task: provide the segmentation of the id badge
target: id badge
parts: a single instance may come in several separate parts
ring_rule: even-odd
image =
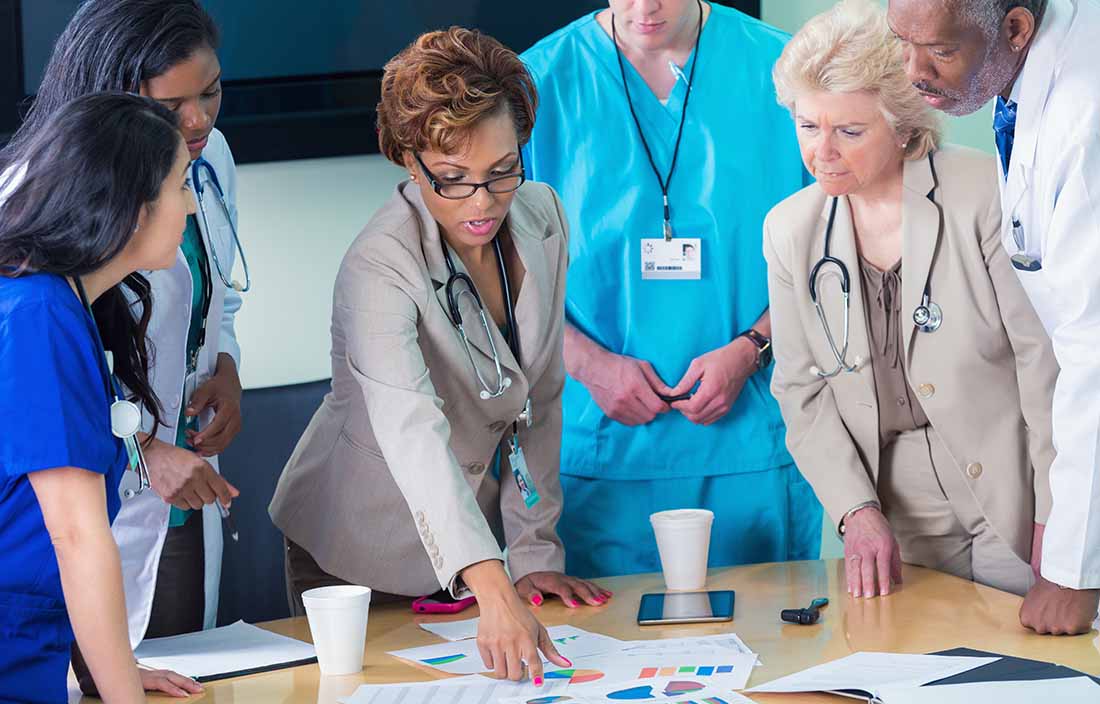
[[[534,482],[529,472],[523,452],[517,440],[513,439],[510,445],[509,461],[515,481],[527,508],[532,508],[541,500]]]
[[[702,259],[701,238],[675,238],[668,240],[662,238],[642,238],[641,243],[641,256],[642,278],[649,280],[697,280],[701,278],[701,265]]]

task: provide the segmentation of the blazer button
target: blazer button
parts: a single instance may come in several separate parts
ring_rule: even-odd
[[[983,466],[979,463],[969,463],[966,469],[967,474],[970,478],[975,479],[979,478],[983,472]]]
[[[479,475],[483,473],[486,469],[486,464],[478,462],[474,462],[469,464],[464,467],[470,474],[475,475]]]
[[[926,383],[919,386],[917,390],[919,396],[926,399],[932,397],[935,393],[935,389],[934,385]]]
[[[502,433],[508,425],[502,421],[492,423],[487,428],[493,433]]]

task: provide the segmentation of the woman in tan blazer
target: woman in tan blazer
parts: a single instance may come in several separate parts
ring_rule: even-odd
[[[961,148],[939,148],[935,118],[904,76],[900,46],[889,31],[881,10],[870,0],[847,0],[811,21],[789,43],[773,71],[780,99],[792,111],[805,164],[818,181],[777,205],[765,219],[765,237],[776,366],[772,387],[787,423],[789,449],[843,535],[849,592],[858,597],[887,593],[900,578],[900,561],[921,564],[1022,595],[1032,580],[1033,549],[1051,504],[1047,475],[1053,455],[1050,412],[1056,365],[1050,343],[1000,244],[1000,216],[994,157]],[[846,270],[849,289],[847,322],[841,281]]]
[[[301,613],[300,592],[316,586],[354,582],[388,595],[417,596],[445,589],[455,598],[475,594],[480,606],[479,643],[487,668],[516,680],[524,676],[524,662],[538,685],[542,670],[538,649],[558,665],[566,665],[527,606],[542,604],[543,594],[560,596],[569,606],[604,604],[611,594],[587,582],[563,576],[564,551],[555,531],[562,500],[559,478],[561,416],[563,308],[567,255],[567,228],[560,202],[548,185],[524,181],[520,148],[529,138],[535,115],[536,90],[518,57],[491,38],[467,29],[424,34],[386,66],[379,109],[380,144],[384,154],[411,174],[359,235],[344,258],[335,286],[332,332],[333,385],[282,473],[270,510],[273,521],[286,535],[288,586],[295,612]],[[501,548],[507,547],[507,573]]]

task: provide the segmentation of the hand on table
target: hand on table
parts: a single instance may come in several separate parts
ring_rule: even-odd
[[[217,370],[215,374],[195,390],[188,402],[184,415],[189,418],[196,417],[208,407],[214,409],[214,417],[208,426],[200,431],[188,430],[186,434],[188,443],[202,456],[209,457],[219,454],[226,449],[242,428],[241,405],[242,389],[233,358],[224,353],[219,355]]]
[[[498,678],[520,681],[529,675],[535,686],[541,686],[543,681],[543,666],[540,651],[554,664],[560,667],[569,667],[573,664],[558,653],[546,630],[531,612],[515,590],[500,561],[490,560],[469,566],[462,571],[462,579],[477,596],[480,613],[478,628],[477,645],[486,667]]]
[[[845,521],[844,550],[848,593],[855,597],[873,597],[879,594],[884,596],[890,593],[892,584],[900,584],[902,580],[900,548],[889,524],[880,509],[869,505],[848,516]]]
[[[186,698],[194,694],[201,694],[204,690],[201,684],[194,680],[169,670],[152,670],[139,667],[139,673],[143,689],[148,692],[161,692],[177,698]]]
[[[662,381],[649,362],[601,350],[586,366],[584,373],[578,379],[588,390],[599,407],[609,418],[629,426],[643,425],[652,421],[658,415],[669,411],[669,406],[657,394],[671,395],[671,389]]]
[[[718,421],[729,412],[749,377],[757,371],[757,347],[747,338],[739,337],[730,343],[694,359],[680,381],[667,395],[674,396],[689,392],[698,382],[698,388],[690,399],[673,403],[672,408],[680,412],[692,423],[706,426]]]
[[[1028,591],[1020,610],[1020,621],[1022,625],[1040,634],[1061,635],[1076,635],[1089,632],[1100,605],[1100,590],[1078,590],[1063,588],[1039,576],[1036,584]]]
[[[241,493],[213,469],[211,465],[193,452],[155,439],[147,446],[143,446],[152,489],[166,502],[183,510],[192,509],[197,510],[217,500],[228,509],[233,499]]]
[[[544,602],[544,594],[557,595],[568,608],[580,607],[580,600],[590,606],[602,606],[611,598],[612,593],[588,581],[575,578],[556,572],[535,572],[527,575],[516,582],[516,591],[522,599],[536,606],[541,606]]]

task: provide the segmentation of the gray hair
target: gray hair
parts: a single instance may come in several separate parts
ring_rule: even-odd
[[[954,7],[962,19],[966,20],[980,28],[984,35],[991,38],[997,34],[1008,12],[1018,7],[1028,10],[1035,18],[1039,19],[1046,4],[1046,0],[946,0],[946,4]]]

